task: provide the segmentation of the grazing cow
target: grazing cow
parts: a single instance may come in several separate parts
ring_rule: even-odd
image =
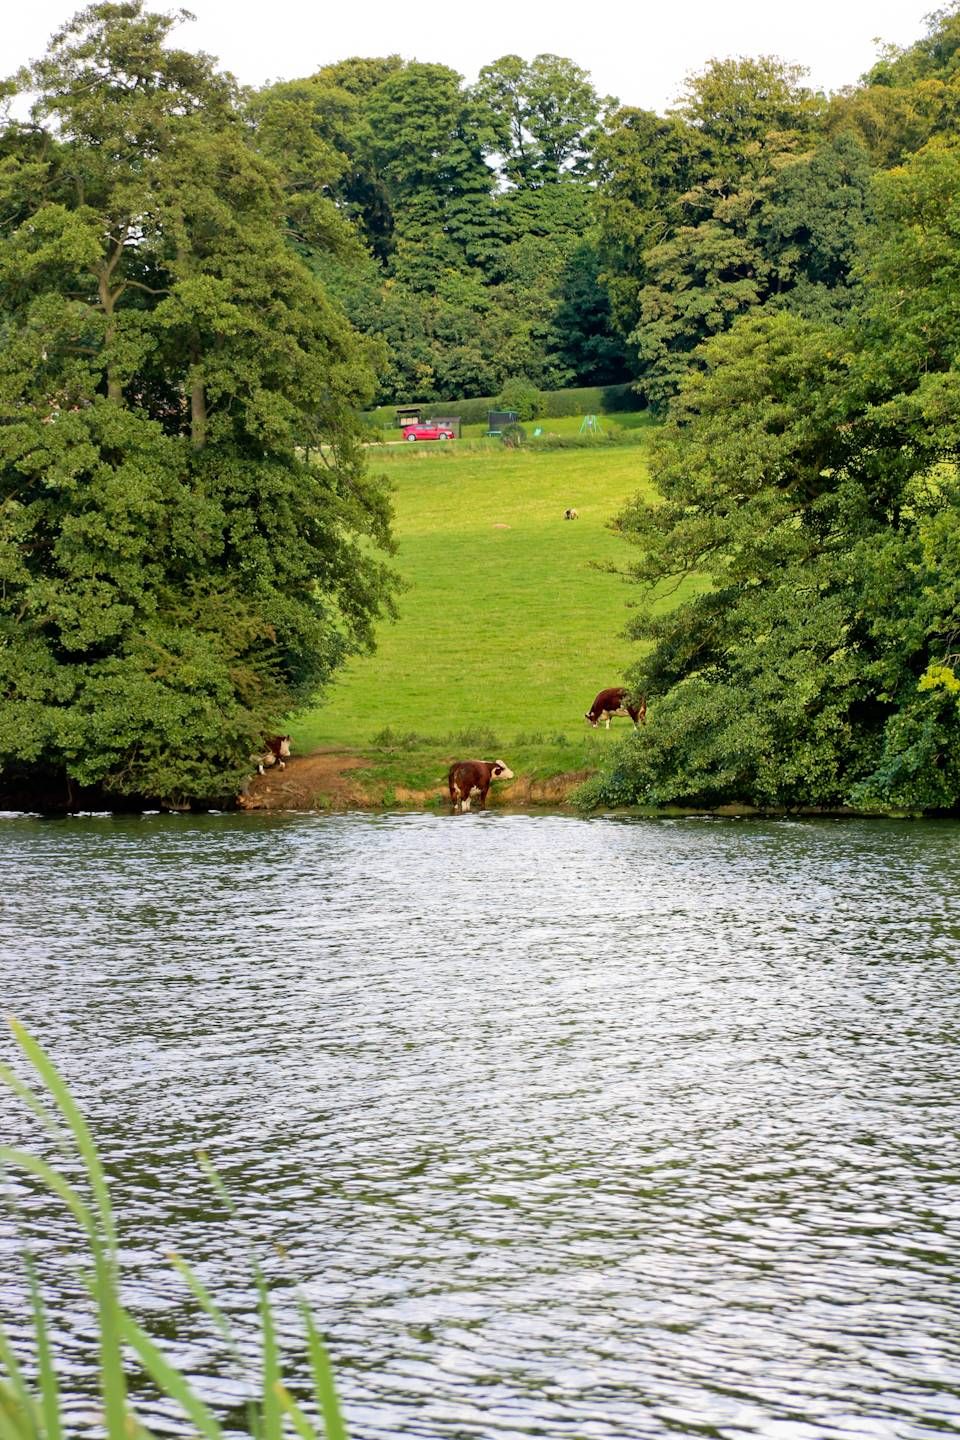
[[[612,687],[603,690],[598,694],[585,718],[593,728],[597,728],[599,721],[605,719],[606,729],[610,729],[610,719],[617,715],[629,715],[634,724],[645,723],[646,713],[646,699],[641,696],[635,704],[627,699],[628,691],[623,687]]]
[[[266,769],[276,765],[281,769],[285,768],[286,758],[290,756],[290,735],[265,737],[265,749],[257,758],[257,772],[262,775]]]
[[[579,513],[577,509],[569,506],[564,513],[564,520],[574,520],[579,518]]]
[[[470,811],[471,797],[478,794],[480,808],[484,809],[487,793],[493,779],[514,779],[514,774],[501,760],[493,761],[455,761],[449,769],[448,778],[449,793],[454,812]]]

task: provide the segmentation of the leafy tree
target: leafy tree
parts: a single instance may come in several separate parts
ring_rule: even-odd
[[[757,221],[757,235],[766,261],[770,301],[814,319],[840,319],[859,297],[859,280],[854,270],[873,220],[872,171],[867,154],[855,136],[849,133],[822,142],[811,154],[784,167],[774,181]]]
[[[702,368],[687,373],[655,449],[654,474],[661,502],[635,501],[620,518],[621,531],[639,550],[631,574],[655,593],[686,579],[688,595],[664,615],[640,614],[632,632],[652,645],[629,679],[651,697],[650,724],[621,754],[618,770],[600,786],[605,797],[708,804],[736,799],[769,805],[858,805],[886,809],[955,809],[960,803],[960,437],[957,377],[960,147],[936,140],[877,185],[878,224],[864,268],[866,295],[862,315],[842,329],[783,313],[745,317],[701,351]]]
[[[926,35],[905,50],[889,45],[858,87],[849,88],[833,98],[829,110],[829,123],[835,133],[850,129],[856,133],[876,164],[888,168],[902,161],[935,137],[955,135],[960,117],[960,9],[955,4],[930,14]]]
[[[532,420],[537,415],[541,404],[541,396],[537,388],[526,376],[518,375],[508,379],[497,399],[497,404],[501,409],[515,412],[519,421]]]
[[[662,241],[682,223],[684,216],[682,198],[705,168],[704,143],[699,134],[676,117],[661,118],[652,112],[626,107],[612,117],[610,130],[598,139],[594,157],[600,182],[594,199],[598,225],[598,251],[603,281],[610,298],[613,322],[624,339],[635,329],[640,317],[639,293],[645,272],[644,259],[647,250]]]
[[[869,159],[853,135],[823,136],[823,101],[800,83],[803,71],[769,59],[713,61],[702,75],[691,78],[681,104],[666,121],[642,112],[621,111],[612,134],[598,146],[601,275],[611,297],[611,313],[637,357],[639,384],[653,404],[662,410],[678,388],[700,345],[758,307],[789,308],[818,319],[841,313],[851,302],[852,266],[869,217]]]
[[[392,581],[383,563],[390,512],[381,488],[366,478],[353,414],[372,388],[367,353],[287,241],[311,211],[253,144],[239,94],[208,60],[166,45],[175,18],[149,14],[138,0],[90,6],[55,35],[46,57],[18,81],[36,95],[30,124],[4,126],[0,266],[5,342],[0,357],[0,630],[0,758],[35,778],[58,775],[120,795],[204,800],[236,791],[264,730],[274,729],[290,707],[315,694],[349,652],[371,646],[374,618],[391,605]]]
[[[445,265],[462,265],[483,257],[494,228],[490,174],[484,161],[479,119],[458,75],[445,66],[413,62],[391,73],[371,94],[366,108],[370,151],[390,198],[395,234],[395,253],[390,266],[395,275],[416,290],[430,290]]]
[[[488,121],[488,147],[499,156],[501,172],[507,183],[520,187],[536,187],[587,171],[592,149],[599,131],[601,110],[613,108],[616,102],[609,97],[601,101],[586,72],[569,59],[544,52],[528,63],[515,55],[507,55],[481,69],[473,94]]]
[[[585,239],[573,252],[560,275],[558,283],[558,302],[552,318],[552,334],[547,343],[547,353],[556,368],[577,379],[580,384],[605,385],[620,383],[630,375],[630,359],[625,345],[612,324],[610,298],[599,277],[600,262],[595,246]]]

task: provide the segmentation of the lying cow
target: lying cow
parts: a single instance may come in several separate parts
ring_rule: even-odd
[[[448,775],[448,788],[454,812],[470,811],[471,797],[478,794],[480,807],[484,809],[487,793],[493,779],[514,779],[514,774],[500,759],[493,762],[472,760],[455,762],[451,765]]]
[[[600,720],[604,719],[609,730],[611,717],[619,715],[629,715],[634,724],[645,723],[647,707],[645,697],[640,696],[637,704],[627,699],[628,691],[623,687],[612,687],[603,690],[598,694],[585,718],[593,728],[597,727]]]
[[[285,768],[285,761],[290,755],[290,735],[265,737],[265,749],[257,758],[257,770],[259,774],[263,774],[265,770],[275,765],[281,769]]]
[[[572,507],[570,507],[565,510],[564,515],[564,520],[574,520],[579,518],[579,513],[577,509]]]

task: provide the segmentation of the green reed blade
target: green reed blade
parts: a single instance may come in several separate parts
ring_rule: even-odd
[[[94,1215],[73,1187],[52,1167],[46,1162],[28,1152],[12,1147],[0,1145],[0,1165],[6,1164],[31,1174],[41,1181],[50,1192],[60,1198],[71,1212],[91,1243],[97,1243],[97,1232]]]
[[[104,1232],[111,1250],[116,1248],[116,1234],[106,1179],[90,1132],[86,1122],[58,1071],[41,1047],[17,1020],[11,1018],[10,1027],[17,1042],[40,1076],[73,1135],[89,1179]]]
[[[326,1348],[307,1305],[302,1299],[300,1305],[308,1341],[308,1350],[317,1404],[323,1418],[327,1440],[348,1440],[348,1435],[338,1401],[332,1368]]]
[[[263,1365],[263,1440],[282,1440],[282,1412],[277,1389],[283,1383],[273,1317],[265,1281],[259,1267],[255,1266],[255,1276],[258,1293],[262,1335]]]
[[[289,1419],[297,1433],[304,1440],[320,1440],[318,1433],[288,1390],[285,1385],[278,1383],[277,1387],[277,1396],[285,1414]]]
[[[0,1440],[39,1440],[41,1431],[30,1423],[18,1401],[12,1388],[0,1378]]]
[[[200,1305],[211,1319],[228,1345],[235,1359],[242,1364],[242,1359],[229,1320],[197,1276],[191,1266],[177,1254],[171,1254],[168,1258]]]
[[[33,1089],[13,1071],[11,1067],[4,1062],[0,1062],[0,1081],[18,1096],[40,1122],[56,1142],[59,1148],[63,1150],[67,1148],[65,1134],[54,1113],[50,1111]]]
[[[19,1046],[42,1080],[73,1137],[94,1197],[96,1215],[106,1243],[105,1252],[92,1213],[68,1183],[47,1164],[21,1152],[0,1151],[0,1155],[33,1173],[65,1202],[86,1232],[95,1261],[95,1289],[100,1321],[100,1384],[108,1440],[129,1440],[125,1374],[119,1340],[119,1304],[116,1281],[116,1232],[106,1179],[89,1128],[59,1072],[41,1047],[17,1020],[11,1018],[10,1027]]]
[[[28,1258],[27,1265],[36,1340],[36,1350],[42,1409],[46,1440],[62,1440],[63,1431],[61,1421],[60,1393],[57,1374],[52,1359],[44,1305],[33,1262]]]
[[[148,1374],[163,1394],[175,1401],[189,1418],[200,1434],[210,1440],[223,1440],[223,1433],[215,1417],[203,1401],[196,1395],[187,1381],[166,1358],[148,1335],[125,1310],[119,1313],[119,1327],[122,1340],[134,1350]]]
[[[6,1381],[0,1379],[0,1419],[13,1428],[12,1433],[21,1436],[40,1436],[42,1432],[42,1418],[36,1403],[30,1393],[5,1330],[0,1325],[0,1368],[8,1377]]]
[[[203,1173],[233,1219],[237,1217],[237,1208],[222,1179],[206,1152],[197,1151],[197,1159]]]

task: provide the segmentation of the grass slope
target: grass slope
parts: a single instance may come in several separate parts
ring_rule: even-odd
[[[583,738],[583,714],[600,688],[620,681],[633,649],[621,634],[635,593],[617,577],[594,570],[593,564],[627,559],[627,549],[606,526],[625,498],[646,484],[643,446],[552,451],[511,450],[435,444],[395,446],[373,460],[394,483],[400,570],[408,584],[398,623],[381,627],[377,655],[352,662],[323,706],[300,717],[292,732],[298,750],[336,744],[367,745],[384,729],[439,738],[465,730],[491,729],[504,743],[522,733]],[[562,518],[566,506],[576,506],[581,518],[570,523]]]

